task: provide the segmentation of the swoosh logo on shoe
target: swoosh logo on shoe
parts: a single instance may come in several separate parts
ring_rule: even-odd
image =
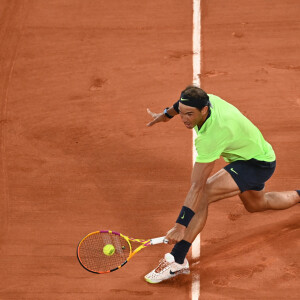
[[[184,270],[179,270],[174,272],[170,270],[170,274],[173,275],[183,273]]]
[[[233,168],[229,169],[233,172],[238,175],[238,174]]]

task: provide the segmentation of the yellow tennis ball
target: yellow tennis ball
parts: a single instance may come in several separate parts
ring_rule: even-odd
[[[104,246],[103,249],[103,253],[108,256],[110,256],[114,254],[115,253],[115,249],[113,245],[112,244],[108,244]]]

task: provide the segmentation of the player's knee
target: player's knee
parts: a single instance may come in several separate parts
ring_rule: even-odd
[[[259,212],[264,211],[268,208],[265,207],[265,205],[261,205],[260,203],[252,203],[250,204],[244,203],[244,206],[247,211],[251,213]]]
[[[260,194],[258,195],[254,193],[240,194],[240,198],[242,201],[246,210],[251,213],[259,212],[264,211],[268,209],[268,202],[264,194]]]
[[[256,207],[245,205],[244,205],[246,210],[251,213],[259,212],[259,211]]]

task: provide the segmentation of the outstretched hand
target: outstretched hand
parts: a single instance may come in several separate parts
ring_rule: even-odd
[[[146,125],[149,127],[159,122],[166,122],[170,120],[170,119],[166,117],[164,113],[157,113],[159,114],[151,112],[149,108],[147,108],[147,111],[149,115],[154,119]]]

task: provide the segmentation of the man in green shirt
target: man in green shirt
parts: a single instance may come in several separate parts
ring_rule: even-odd
[[[151,283],[157,283],[168,279],[180,274],[189,274],[189,266],[186,255],[193,241],[202,230],[207,218],[208,205],[216,201],[238,195],[248,212],[256,212],[270,209],[277,210],[286,209],[298,203],[300,199],[300,191],[272,192],[265,193],[264,189],[265,183],[274,173],[276,165],[276,157],[271,145],[266,141],[256,126],[249,120],[234,106],[214,95],[207,94],[201,89],[195,86],[188,86],[181,94],[180,99],[170,108],[166,108],[163,113],[156,114],[148,110],[153,119],[147,126],[151,126],[160,122],[167,122],[176,115],[179,114],[185,126],[189,129],[194,129],[197,134],[195,141],[195,146],[198,154],[193,169],[191,179],[191,186],[174,227],[169,230],[166,237],[170,243],[175,244],[171,253],[167,253],[156,268],[145,276],[145,280]],[[229,164],[210,177],[215,161],[222,156]]]

